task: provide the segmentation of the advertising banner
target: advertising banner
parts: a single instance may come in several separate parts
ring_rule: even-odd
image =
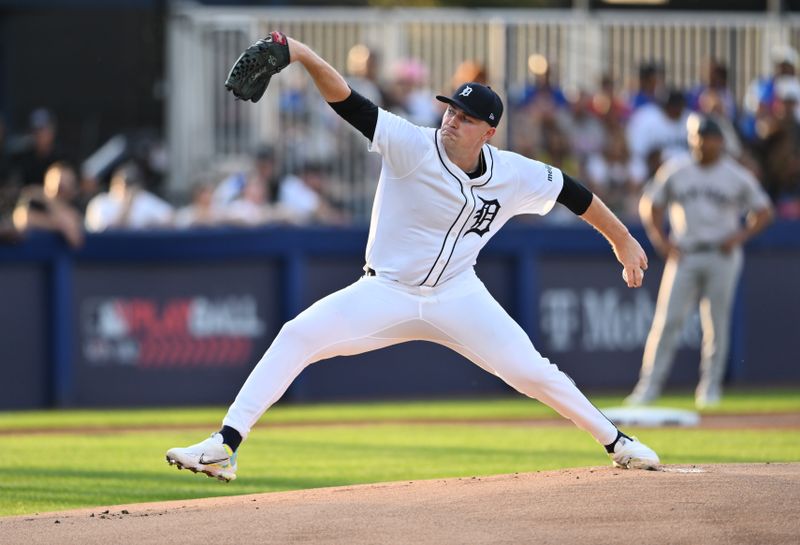
[[[664,262],[652,258],[642,289],[628,289],[621,279],[621,268],[610,256],[602,258],[591,256],[571,257],[542,256],[538,266],[539,290],[536,294],[539,326],[534,341],[539,351],[573,378],[580,385],[611,388],[624,390],[635,386],[641,364],[645,342],[652,322],[657,294]],[[674,362],[668,385],[693,386],[698,379],[700,335],[699,316],[696,309],[687,321]]]
[[[75,273],[76,297],[75,308],[76,348],[75,403],[79,405],[121,404],[126,405],[229,403],[280,327],[279,318],[277,267],[271,264],[223,263],[190,264],[79,265]]]

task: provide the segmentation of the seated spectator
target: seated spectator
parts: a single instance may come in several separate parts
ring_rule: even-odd
[[[163,227],[171,225],[173,217],[173,207],[144,188],[144,181],[141,171],[135,163],[128,162],[116,169],[113,174],[108,192],[99,194],[91,199],[87,207],[85,222],[87,230],[93,232],[100,232],[110,229],[141,229]]]
[[[489,85],[487,73],[483,65],[474,60],[465,60],[459,64],[451,77],[450,84],[450,89],[445,94],[449,96],[464,83],[475,82],[484,85]]]
[[[65,163],[57,161],[46,172],[44,178],[44,187],[37,185],[29,185],[22,190],[18,204],[13,215],[14,226],[22,233],[35,229],[51,230],[62,234],[70,246],[77,248],[83,246],[84,238],[82,217],[75,203],[78,193],[77,177],[73,168]]]
[[[45,172],[53,162],[65,159],[57,143],[57,129],[54,117],[48,110],[42,108],[32,111],[30,117],[30,135],[22,145],[22,149],[13,154],[9,161],[8,174],[10,179],[19,186],[43,184]]]
[[[438,108],[435,103],[434,94],[428,87],[428,68],[418,59],[402,59],[393,65],[392,74],[392,81],[389,93],[389,110],[402,116],[417,125],[431,127],[438,126],[440,119]]]
[[[220,182],[213,192],[212,199],[215,206],[223,207],[241,197],[250,177],[258,178],[265,185],[267,202],[274,203],[277,199],[277,189],[280,179],[279,170],[276,159],[274,148],[268,145],[261,145],[256,148],[251,157],[253,163],[248,170],[236,172]]]
[[[662,64],[655,62],[645,62],[640,65],[638,75],[638,81],[637,90],[632,96],[629,103],[630,110],[634,111],[646,105],[657,103],[659,102],[659,97],[663,94],[664,78],[664,70]]]
[[[585,165],[588,157],[601,151],[606,138],[606,131],[603,125],[596,116],[592,114],[590,105],[592,98],[590,94],[582,90],[575,94],[574,99],[570,101],[571,116],[566,117],[565,127],[566,135],[578,161],[581,166]]]
[[[664,98],[657,103],[650,103],[640,107],[632,114],[627,129],[627,141],[633,163],[634,173],[638,176],[649,170],[647,166],[648,161],[654,151],[659,150],[661,161],[665,161],[674,157],[688,153],[688,134],[686,125],[689,113],[685,108],[685,100],[682,93],[677,90],[671,90]],[[640,178],[639,182],[646,181]]]
[[[776,94],[776,81],[782,77],[796,78],[796,69],[798,62],[798,51],[788,45],[774,46],[770,53],[773,64],[773,73],[769,76],[754,79],[748,86],[744,99],[743,108],[743,114],[740,120],[739,127],[744,139],[749,142],[759,139],[757,124],[758,118],[771,113],[774,103],[778,101]]]
[[[726,64],[712,59],[705,61],[701,75],[702,83],[690,90],[687,94],[687,106],[695,112],[708,113],[711,109],[708,104],[703,104],[703,101],[713,100],[716,117],[725,117],[729,123],[736,119],[737,112],[736,105],[736,99],[728,84],[728,70]]]
[[[88,204],[94,197],[100,193],[100,184],[99,179],[82,168],[80,179],[78,185],[78,195],[75,201],[75,203],[83,217],[85,215]]]
[[[222,208],[220,212],[225,223],[244,227],[253,227],[266,224],[275,219],[275,211],[268,199],[268,191],[267,182],[261,177],[251,173],[240,196]]]
[[[523,88],[512,93],[512,104],[519,106],[524,106],[535,102],[542,109],[563,108],[568,107],[568,101],[563,91],[556,80],[552,64],[542,54],[531,54],[528,59],[528,69],[533,78],[532,82],[526,84]]]
[[[621,126],[626,122],[630,115],[631,111],[625,100],[616,91],[613,80],[610,75],[605,74],[601,77],[599,90],[593,94],[590,105],[591,112],[601,120],[608,130],[614,130]]]
[[[514,122],[511,126],[511,149],[527,157],[537,159],[543,153],[551,131],[562,132],[569,122],[570,114],[566,97],[552,75],[552,67],[545,57],[538,54],[529,56],[528,67],[534,78],[533,83],[527,85],[521,90],[511,91],[511,108],[515,111]]]
[[[743,150],[742,145],[732,119],[727,116],[725,104],[723,98],[716,89],[709,88],[702,92],[697,99],[697,112],[704,117],[711,119],[722,129],[726,152],[732,157],[736,159],[742,158]]]
[[[174,227],[181,228],[208,227],[224,223],[225,217],[221,209],[213,204],[214,184],[205,182],[197,184],[193,190],[192,203],[179,209],[175,212]]]
[[[344,225],[349,222],[348,216],[331,202],[330,198],[326,195],[329,180],[326,166],[313,161],[308,161],[303,166],[298,175],[290,175],[283,179],[280,186],[278,203],[286,218],[297,224],[311,224]]]
[[[346,65],[348,86],[380,107],[384,104],[385,93],[379,80],[380,59],[376,52],[363,44],[356,44],[349,50]]]
[[[758,123],[758,133],[757,150],[760,157],[764,187],[775,204],[777,215],[784,218],[800,219],[800,122],[796,113],[800,100],[800,83],[794,78],[777,79],[775,87],[775,98],[768,115],[762,115]]]
[[[609,133],[602,152],[591,155],[587,161],[585,179],[590,189],[602,199],[610,209],[627,222],[638,219],[637,206],[640,190],[640,186],[632,169],[624,131],[618,129]]]

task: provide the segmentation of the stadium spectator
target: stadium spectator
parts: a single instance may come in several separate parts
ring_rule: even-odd
[[[76,200],[76,204],[78,207],[81,215],[85,217],[87,207],[92,198],[99,194],[101,185],[99,179],[91,173],[86,171],[87,170],[82,167],[78,187],[78,196]]]
[[[737,115],[736,99],[728,84],[728,68],[723,62],[708,58],[704,63],[701,75],[701,84],[694,87],[687,93],[687,106],[694,111],[705,113],[714,110],[717,116],[724,116],[729,122],[735,120]],[[704,103],[713,100],[713,104]]]
[[[273,207],[270,201],[270,189],[266,180],[255,173],[251,173],[248,177],[240,196],[223,207],[220,212],[225,223],[245,227],[253,227],[266,224],[273,221],[274,215]]]
[[[180,229],[198,227],[207,227],[217,225],[223,223],[225,219],[221,209],[213,204],[214,184],[209,182],[201,182],[194,187],[192,193],[192,203],[177,210],[174,220],[174,226]]]
[[[783,77],[796,78],[796,70],[798,62],[798,51],[788,45],[779,45],[772,48],[770,56],[773,63],[773,72],[770,76],[757,78],[750,83],[746,91],[743,106],[743,113],[740,123],[740,130],[745,140],[752,142],[759,138],[757,124],[758,119],[766,115],[772,110],[777,98],[776,93],[776,80]]]
[[[347,81],[350,87],[376,104],[382,107],[386,100],[386,93],[380,81],[379,71],[380,67],[380,58],[377,52],[363,44],[356,44],[349,50],[347,58]]]
[[[256,177],[264,183],[266,194],[266,202],[275,203],[277,199],[277,190],[280,179],[279,169],[273,146],[262,144],[255,149],[251,157],[252,163],[248,169],[236,172],[221,181],[213,191],[212,199],[215,206],[223,207],[241,197],[249,177]]]
[[[591,190],[601,198],[614,213],[628,222],[638,220],[637,207],[638,198],[641,186],[634,174],[631,166],[625,133],[621,127],[608,133],[602,153],[594,153],[588,159],[585,170],[585,179]]]
[[[537,53],[529,56],[527,66],[530,73],[533,77],[533,81],[525,85],[519,90],[512,93],[512,102],[520,108],[535,102],[537,108],[547,110],[558,108],[564,108],[568,107],[568,101],[555,76],[553,66],[545,56]]]
[[[108,192],[99,194],[92,198],[87,207],[85,222],[88,231],[99,232],[111,229],[140,229],[170,226],[173,218],[173,207],[169,204],[145,189],[143,176],[138,166],[131,161],[117,168],[113,173]]]
[[[733,158],[740,159],[744,152],[742,144],[733,121],[726,113],[726,109],[724,97],[716,90],[709,88],[702,92],[698,98],[697,105],[697,111],[702,117],[713,119],[719,126],[723,133],[726,151]]]
[[[348,216],[335,205],[327,194],[330,185],[329,170],[325,165],[314,161],[308,161],[302,166],[298,175],[290,175],[284,178],[280,185],[278,204],[285,218],[296,224],[311,224],[344,225],[349,222]]]
[[[51,112],[43,108],[39,108],[32,112],[29,119],[30,133],[22,144],[22,149],[11,155],[9,167],[9,177],[13,184],[24,186],[33,184],[41,186],[44,181],[44,175],[49,166],[57,161],[64,159],[64,154],[60,151],[57,141],[57,128],[55,119]]]
[[[600,152],[603,148],[606,137],[606,131],[603,125],[591,111],[592,96],[586,91],[581,90],[576,92],[574,98],[570,102],[570,116],[565,116],[564,129],[568,140],[579,164],[583,169],[589,156]]]
[[[659,163],[677,156],[688,154],[687,133],[686,125],[689,113],[685,108],[685,98],[679,90],[673,89],[668,92],[659,102],[646,104],[640,107],[632,114],[627,129],[627,139],[632,158],[634,173],[639,182],[645,182],[647,174],[652,171],[649,163],[653,158],[653,152],[660,151]]]
[[[63,162],[57,162],[49,167],[44,176],[44,185],[28,185],[22,190],[19,201],[13,215],[13,221],[16,228],[22,233],[32,230],[41,229],[59,232],[73,248],[82,247],[84,240],[83,221],[76,202],[79,196],[77,177],[74,168]]]
[[[658,103],[660,98],[664,91],[664,69],[661,64],[654,62],[645,62],[640,65],[638,73],[638,81],[637,90],[632,96],[629,102],[629,106],[631,110],[636,110],[646,105]]]
[[[389,101],[390,111],[407,118],[411,122],[423,126],[437,126],[440,119],[438,108],[434,103],[434,94],[428,87],[428,69],[419,59],[409,59],[397,60],[392,69],[392,78],[389,95]]]
[[[476,60],[468,59],[459,64],[451,77],[450,82],[451,89],[447,90],[447,95],[451,94],[459,87],[463,84],[469,82],[476,82],[485,85],[489,85],[488,77],[485,67]]]
[[[542,153],[552,131],[563,131],[568,122],[570,115],[567,98],[552,74],[552,66],[542,54],[532,54],[528,60],[528,68],[534,79],[533,83],[529,84],[518,90],[511,90],[511,107],[514,112],[511,128],[511,148],[516,152],[531,158],[537,158]]]
[[[613,80],[610,75],[604,74],[600,80],[599,89],[593,94],[590,107],[592,112],[600,119],[609,130],[615,130],[620,127],[626,122],[630,115],[631,111],[627,103],[617,92]]]
[[[765,189],[775,204],[778,216],[790,219],[800,219],[800,122],[796,113],[800,99],[800,83],[794,78],[778,78],[775,85],[775,99],[769,112],[763,112],[759,118],[756,149],[760,157]]]

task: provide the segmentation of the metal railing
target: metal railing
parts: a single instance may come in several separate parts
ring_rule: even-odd
[[[685,88],[700,82],[703,61],[712,56],[729,66],[729,83],[740,103],[749,80],[770,72],[769,50],[779,42],[800,46],[800,20],[755,14],[585,12],[570,10],[528,10],[265,8],[214,8],[177,4],[170,15],[168,35],[168,142],[171,163],[169,189],[175,195],[186,194],[196,177],[245,167],[248,154],[259,142],[272,144],[288,170],[310,157],[332,164],[334,196],[360,221],[368,218],[379,162],[366,151],[367,141],[336,117],[320,99],[303,71],[292,65],[274,79],[265,97],[256,105],[234,101],[222,84],[232,63],[247,45],[276,27],[311,46],[344,74],[349,49],[359,43],[379,51],[384,79],[398,59],[418,59],[429,69],[426,87],[430,95],[449,91],[451,76],[461,62],[470,58],[486,68],[490,84],[504,96],[532,79],[527,58],[537,52],[550,61],[563,88],[596,89],[601,74],[609,74],[618,86],[627,86],[635,79],[640,62],[658,60],[665,68],[667,83]],[[501,124],[496,144],[504,145],[508,123]]]

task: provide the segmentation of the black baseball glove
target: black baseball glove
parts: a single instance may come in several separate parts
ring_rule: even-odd
[[[226,89],[232,92],[236,98],[243,100],[250,100],[255,103],[262,97],[273,75],[279,72],[288,65],[290,61],[289,49],[286,36],[278,31],[273,31],[267,37],[256,42],[247,48],[234,64],[225,82]]]

